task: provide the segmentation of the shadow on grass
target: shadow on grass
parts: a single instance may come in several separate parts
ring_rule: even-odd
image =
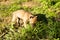
[[[37,18],[37,21],[43,21],[44,23],[48,23],[48,21],[45,15],[43,14],[36,14]]]

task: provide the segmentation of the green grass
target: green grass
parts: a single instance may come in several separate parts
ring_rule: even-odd
[[[34,6],[35,7],[29,8],[29,7],[21,6],[21,3],[27,2],[28,0],[16,0],[14,1],[14,0],[12,2],[15,2],[9,5],[0,5],[0,38],[2,40],[2,39],[5,39],[5,40],[40,40],[42,39],[45,40],[45,39],[48,39],[48,40],[60,40],[60,22],[58,20],[55,20],[56,18],[60,18],[60,15],[57,14],[60,12],[60,5],[59,4],[60,4],[60,1],[59,0],[53,0],[53,1],[52,0],[31,0],[38,3],[36,4],[37,6]],[[16,10],[20,10],[20,9],[26,10],[26,11],[33,13],[33,15],[37,15],[38,17],[37,18],[38,18],[38,20],[35,27],[35,26],[32,28],[28,23],[27,28],[24,28],[24,27],[18,27],[17,28],[15,26],[13,27],[10,25],[10,22],[8,24],[6,20],[8,20],[10,16],[12,18],[12,12],[16,11]],[[8,19],[6,19],[8,17]],[[37,4],[38,4],[38,5]],[[11,19],[10,20],[11,20]]]

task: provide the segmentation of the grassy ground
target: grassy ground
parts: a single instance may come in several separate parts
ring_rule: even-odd
[[[59,40],[60,36],[60,1],[58,0],[1,0],[0,3],[0,39],[3,40]],[[31,28],[31,27],[28,23],[27,28],[26,30],[24,27],[20,27],[16,26],[16,28],[14,25],[14,27],[10,25],[12,16],[12,12],[17,11],[15,10],[19,10],[22,9],[32,13],[33,14],[38,16],[38,18],[37,16],[38,20],[35,27],[33,28]]]

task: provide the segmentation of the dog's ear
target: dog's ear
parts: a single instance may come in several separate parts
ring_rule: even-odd
[[[34,18],[34,16],[30,16],[30,18]]]
[[[38,17],[36,16],[35,16],[36,18]]]

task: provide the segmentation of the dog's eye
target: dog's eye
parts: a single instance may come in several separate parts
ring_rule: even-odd
[[[34,16],[30,16],[30,18],[34,18]]]

